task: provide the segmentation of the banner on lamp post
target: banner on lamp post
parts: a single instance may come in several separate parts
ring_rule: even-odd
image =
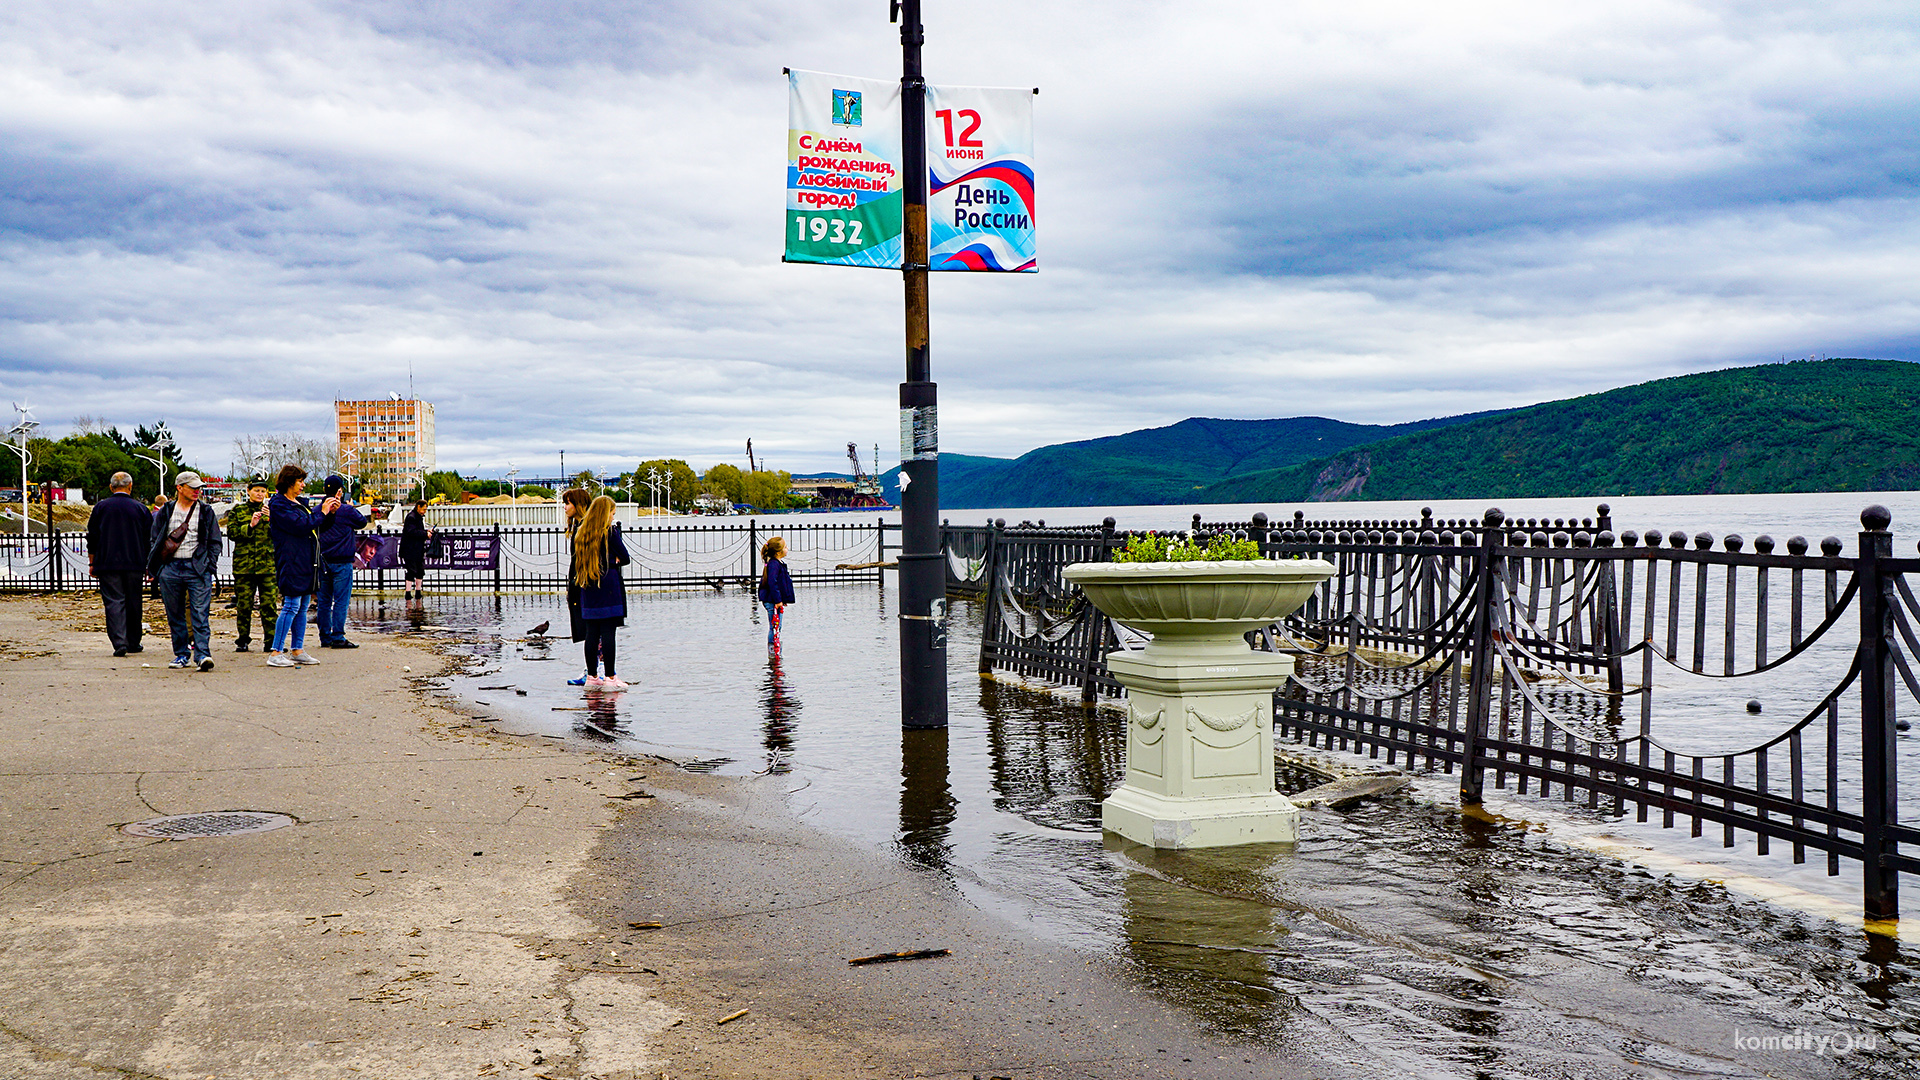
[[[898,83],[796,70],[789,70],[789,137],[785,261],[899,269],[902,258],[902,174],[900,90]]]
[[[1029,272],[1037,271],[1033,142],[1033,93],[1030,89],[927,86],[929,270]]]
[[[895,269],[902,267],[902,209],[901,96],[897,83],[789,69],[789,137],[785,261]],[[1034,204],[1032,91],[1025,89],[927,86],[929,270],[1034,272],[1037,268]]]

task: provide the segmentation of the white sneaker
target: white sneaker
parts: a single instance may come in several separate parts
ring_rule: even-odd
[[[294,663],[298,665],[313,666],[321,664],[317,659],[303,652],[292,656],[291,658]]]
[[[266,662],[267,666],[282,667],[293,667],[298,666],[295,661],[291,659],[284,654],[276,653],[270,656]]]

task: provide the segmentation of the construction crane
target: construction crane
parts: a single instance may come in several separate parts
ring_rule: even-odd
[[[747,438],[746,443],[747,455],[749,459],[749,473],[757,472],[758,470],[754,457],[751,438]]]
[[[850,441],[847,445],[848,456],[853,466],[854,482],[854,505],[859,506],[886,505],[881,496],[881,487],[878,477],[865,472],[859,457],[856,444]],[[878,449],[876,445],[875,452],[875,468],[878,468]]]

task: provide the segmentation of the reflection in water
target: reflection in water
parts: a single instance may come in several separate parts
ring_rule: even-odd
[[[957,803],[949,783],[949,731],[942,729],[904,729],[901,733],[901,752],[900,831],[897,845],[905,857],[916,866],[942,871],[948,867],[952,853],[950,829],[956,817]]]
[[[792,770],[789,759],[793,748],[795,724],[803,705],[791,694],[782,666],[781,656],[777,650],[769,654],[766,675],[761,686],[761,701],[764,718],[762,726],[764,747],[767,751],[766,773],[774,775],[786,774]]]
[[[1099,831],[1100,804],[1123,779],[1126,738],[1124,714],[1011,687],[985,680],[980,685],[980,707],[988,721],[988,743],[997,808],[1044,826],[1076,831]]]
[[[576,734],[600,742],[612,742],[620,736],[621,710],[624,694],[618,691],[612,692],[589,689],[584,696],[585,712],[581,724],[576,727]]]
[[[1266,844],[1183,853],[1142,847],[1109,833],[1104,839],[1108,850],[1121,852],[1144,869],[1125,875],[1122,912],[1128,951],[1150,987],[1173,1002],[1191,1009],[1215,1030],[1250,1035],[1272,1027],[1298,1006],[1295,999],[1277,988],[1271,960],[1289,930],[1277,920],[1275,908],[1250,898],[1202,888],[1181,880],[1198,863],[1226,861],[1251,864],[1250,873],[1260,874],[1262,864],[1282,863],[1291,856],[1291,846]]]

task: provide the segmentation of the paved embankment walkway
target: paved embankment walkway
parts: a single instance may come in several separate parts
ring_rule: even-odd
[[[1085,955],[1035,943],[963,901],[944,880],[805,829],[784,809],[780,784],[689,775],[658,762],[565,750],[550,741],[499,734],[431,702],[413,683],[442,662],[419,646],[367,636],[357,651],[317,651],[322,667],[274,670],[217,636],[213,673],[168,671],[164,631],[138,657],[111,658],[94,597],[0,599],[0,1077],[76,1078],[453,1077],[1176,1076],[1322,1076],[1346,1072],[1212,1039]],[[153,817],[224,810],[284,812],[298,824],[256,835],[172,841],[123,834],[120,825]],[[849,969],[849,956],[921,945],[954,948],[949,959]]]
[[[146,653],[112,659],[92,598],[0,601],[0,1002],[0,1076],[45,1077],[463,1077],[566,1061],[575,1076],[647,1068],[652,1036],[676,1017],[642,991],[568,970],[551,945],[590,936],[594,928],[569,910],[563,893],[630,787],[610,760],[473,736],[419,698],[403,669],[432,670],[440,661],[419,649],[369,639],[361,650],[318,652],[324,666],[274,670],[217,637],[213,673],[168,671],[163,615],[150,609]],[[235,809],[291,814],[298,825],[255,835],[170,842],[122,834],[119,825],[152,817]]]

